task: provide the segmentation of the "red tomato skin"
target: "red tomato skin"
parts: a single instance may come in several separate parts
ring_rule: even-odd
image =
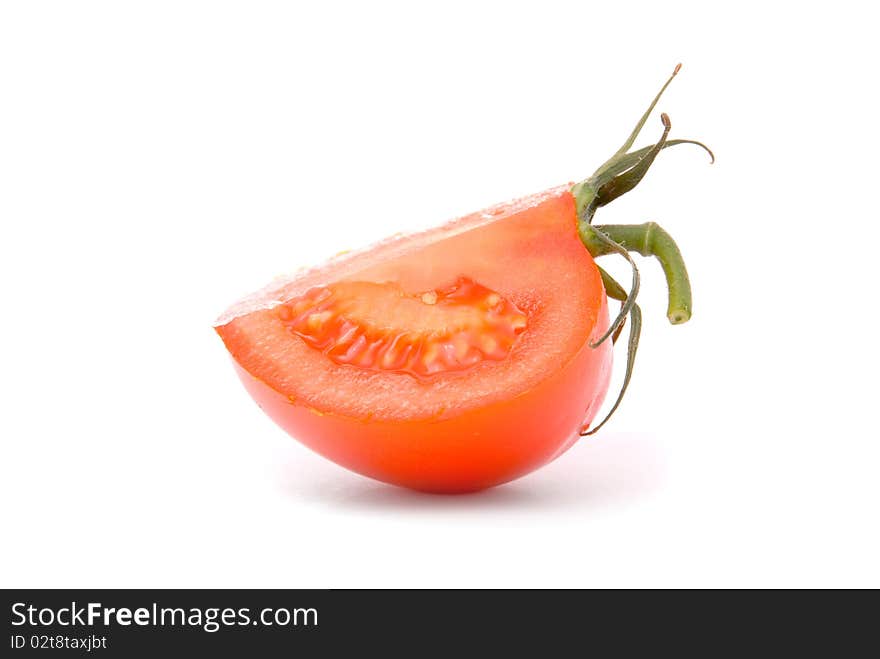
[[[565,367],[524,395],[446,419],[394,422],[356,419],[318,411],[292,402],[235,363],[236,370],[245,387],[256,402],[278,425],[313,451],[357,473],[382,481],[420,491],[452,494],[478,491],[516,479],[550,462],[574,444],[584,423],[592,421],[607,392],[611,371],[611,342],[607,341],[594,350],[586,344]],[[604,294],[598,327],[608,327],[608,311]]]
[[[595,313],[593,327],[586,328],[585,341],[552,372],[518,395],[436,418],[393,419],[355,417],[313,407],[268,385],[262,378],[243,367],[237,354],[239,343],[232,320],[216,327],[231,353],[237,373],[255,402],[283,429],[312,450],[354,472],[395,485],[432,493],[463,493],[481,490],[519,478],[555,459],[574,444],[581,428],[593,420],[607,393],[611,374],[612,344],[608,340],[595,349],[589,346],[610,325],[607,301],[595,263],[577,239],[573,197],[567,192],[552,193],[533,213],[550,213],[563,229],[568,252],[578,254],[572,266],[593,271],[583,278],[586,294]]]

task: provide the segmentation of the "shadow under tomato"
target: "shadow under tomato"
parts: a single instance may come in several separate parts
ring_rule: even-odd
[[[552,463],[537,471],[513,482],[475,493],[451,495],[427,494],[385,484],[353,474],[327,463],[320,468],[307,459],[290,460],[281,472],[282,487],[290,496],[345,509],[410,512],[465,510],[518,510],[558,508],[589,508],[631,503],[648,496],[663,484],[665,468],[665,461],[661,446],[654,436],[639,434],[618,434],[610,432],[599,438],[582,440]]]

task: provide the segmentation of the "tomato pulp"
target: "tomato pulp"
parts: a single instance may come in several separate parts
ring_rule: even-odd
[[[517,478],[554,459],[574,443],[580,429],[594,417],[606,394],[611,371],[611,342],[589,346],[609,328],[608,309],[600,272],[578,236],[576,204],[568,185],[469,215],[427,232],[392,239],[366,250],[345,256],[264,289],[237,303],[219,319],[215,328],[231,354],[244,385],[260,407],[288,433],[318,453],[358,473],[401,486],[432,492],[466,492],[486,488]]]

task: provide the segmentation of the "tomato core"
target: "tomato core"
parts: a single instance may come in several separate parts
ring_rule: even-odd
[[[517,337],[527,327],[527,315],[500,294],[466,277],[461,277],[449,286],[409,294],[396,282],[345,281],[316,288],[277,307],[278,317],[290,332],[338,364],[347,364],[365,369],[407,373],[420,379],[447,372],[466,370],[485,360],[502,360],[509,354]]]

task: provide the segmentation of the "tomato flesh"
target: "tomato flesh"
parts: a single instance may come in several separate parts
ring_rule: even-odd
[[[408,373],[419,378],[466,369],[486,359],[501,360],[508,355],[518,334],[526,328],[527,316],[497,293],[466,278],[460,278],[452,286],[409,295],[396,283],[342,282],[310,290],[307,294],[278,306],[278,315],[291,332],[338,364],[348,364],[367,369]]]
[[[574,442],[581,426],[593,418],[607,391],[611,362],[610,344],[589,346],[608,326],[607,303],[598,270],[577,236],[574,201],[566,186],[470,215],[428,232],[396,238],[277,283],[242,300],[221,317],[216,328],[235,361],[243,383],[260,406],[290,434],[319,453],[358,473],[419,490],[457,492],[483,489],[521,476],[555,458]]]

